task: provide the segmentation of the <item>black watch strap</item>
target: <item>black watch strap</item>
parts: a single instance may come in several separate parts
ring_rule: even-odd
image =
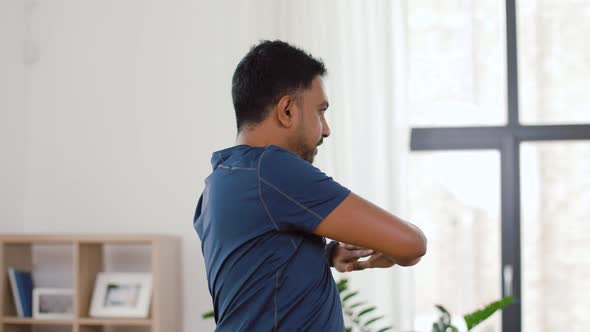
[[[326,245],[326,257],[329,263],[329,267],[333,267],[333,264],[332,257],[335,246],[338,245],[339,242],[335,241],[332,241]]]

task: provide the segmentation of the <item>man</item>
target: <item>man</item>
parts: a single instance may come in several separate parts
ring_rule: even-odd
[[[327,73],[323,63],[301,50],[281,41],[264,41],[252,48],[236,67],[232,82],[232,94],[237,122],[237,145],[214,153],[211,159],[213,171],[205,180],[206,185],[197,205],[194,225],[201,240],[209,288],[213,301],[217,331],[344,331],[340,299],[330,268],[331,264],[340,272],[369,268],[414,265],[426,253],[426,239],[419,229],[354,194],[312,165],[323,139],[331,134],[324,115],[329,105],[322,80]],[[325,237],[337,240],[326,248]],[[371,255],[365,262],[358,259]]]

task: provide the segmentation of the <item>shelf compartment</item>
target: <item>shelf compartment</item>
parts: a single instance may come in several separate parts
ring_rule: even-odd
[[[35,271],[33,278],[35,287],[52,288],[59,288],[74,289],[73,281],[74,277],[73,262],[74,248],[73,244],[66,241],[59,241],[36,243],[38,242],[28,242],[2,241],[0,260],[0,268],[1,272],[0,281],[2,285],[1,315],[7,317],[16,317],[17,315],[11,286],[7,271],[10,266],[18,270]]]
[[[153,248],[151,244],[147,244],[136,242],[132,244],[126,243],[102,243],[88,242],[84,241],[79,243],[76,253],[76,271],[78,271],[76,278],[78,297],[78,303],[75,305],[76,309],[76,315],[85,319],[90,319],[90,308],[97,275],[100,272],[135,273],[153,273],[152,262]],[[151,309],[149,315],[152,316]]]

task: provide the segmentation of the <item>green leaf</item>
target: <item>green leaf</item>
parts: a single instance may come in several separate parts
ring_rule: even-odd
[[[370,307],[361,311],[357,316],[360,317],[366,314],[375,310],[377,308],[373,306],[371,307]]]
[[[441,305],[435,305],[442,313],[441,321],[442,321],[444,325],[442,326],[444,327],[447,325],[449,325],[451,320],[451,316],[449,312],[446,308]]]
[[[202,318],[205,319],[213,318],[214,316],[214,311],[212,310],[208,312],[207,312],[203,314],[202,313]]]
[[[338,281],[337,286],[339,293],[341,293],[347,289],[348,287],[348,279],[342,279]]]
[[[437,323],[433,323],[433,330],[431,331],[436,332],[443,332]]]
[[[392,329],[392,328],[391,326],[387,326],[387,327],[381,329],[376,332],[384,332]]]
[[[365,322],[364,326],[367,326],[385,317],[383,316],[380,316],[373,318]]]
[[[349,305],[349,308],[352,309],[361,305],[366,304],[366,302],[359,302],[354,304],[353,303],[350,307]]]
[[[482,309],[466,315],[465,314],[464,319],[467,325],[468,330],[470,330],[477,325],[483,321],[488,318],[498,310],[502,309],[508,305],[513,302],[514,298],[513,296],[509,296],[497,301],[493,302],[488,305]]]
[[[342,302],[344,303],[345,302],[349,299],[357,295],[358,293],[358,291],[353,291],[355,292],[350,293],[342,298]]]
[[[442,305],[436,304],[435,307],[437,308],[444,314],[450,315],[449,311],[444,307]]]
[[[352,328],[351,327],[347,327],[346,330],[346,332],[352,332]]]

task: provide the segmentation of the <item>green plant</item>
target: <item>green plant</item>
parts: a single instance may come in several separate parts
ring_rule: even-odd
[[[497,311],[502,309],[514,301],[513,296],[508,296],[501,300],[490,303],[481,310],[477,310],[469,314],[464,315],[464,320],[467,326],[468,331],[488,318]],[[436,305],[436,307],[441,313],[439,320],[433,323],[433,327],[432,332],[458,332],[458,327],[451,325],[451,316],[447,309],[441,305]]]
[[[203,314],[202,313],[202,318],[204,319],[213,318],[214,316],[214,311],[212,310],[207,312]]]
[[[374,331],[375,324],[385,316],[381,315],[377,316],[372,316],[377,308],[374,306],[369,305],[365,302],[353,301],[358,294],[358,291],[348,291],[348,279],[342,278],[337,284],[341,299],[343,312],[360,332],[369,332]],[[392,326],[379,327],[377,332],[383,332],[391,330]],[[352,327],[347,327],[346,330],[348,332],[352,331]]]
[[[438,321],[434,322],[432,332],[457,332],[459,331],[457,327],[453,326],[451,323],[451,316],[449,312],[443,306],[439,305],[435,305],[440,312],[441,310],[441,315]]]
[[[504,308],[514,301],[514,296],[509,296],[497,301],[493,302],[488,305],[482,309],[466,315],[465,314],[464,319],[467,325],[468,330],[470,330],[477,325],[483,321],[488,318],[498,310],[500,310]]]

